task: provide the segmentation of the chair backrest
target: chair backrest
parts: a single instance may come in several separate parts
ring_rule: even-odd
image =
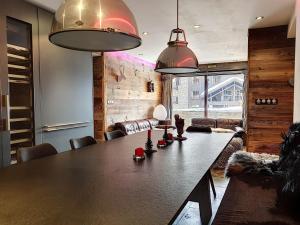
[[[84,137],[76,139],[72,139],[71,138],[70,143],[72,150],[74,150],[79,149],[90,145],[97,144],[97,142],[94,138],[90,136],[85,136],[87,137]]]
[[[36,159],[37,159],[57,154],[57,150],[50,144],[44,143],[46,144],[43,144],[31,147],[27,147],[21,148],[17,150],[17,159],[18,163],[21,163]]]
[[[119,130],[115,130],[110,132],[105,132],[104,134],[106,142],[107,141],[108,141],[118,138],[126,136],[126,135],[123,131]]]

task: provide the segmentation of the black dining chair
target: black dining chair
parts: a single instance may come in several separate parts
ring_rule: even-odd
[[[115,130],[110,132],[105,132],[104,134],[106,142],[107,141],[108,141],[118,138],[126,136],[126,135],[123,131],[119,130]]]
[[[71,139],[70,141],[71,149],[74,150],[78,149],[91,145],[97,144],[97,141],[92,137],[90,136],[86,136],[81,138],[75,139]]]
[[[45,143],[46,144],[42,144],[31,147],[27,147],[19,148],[17,151],[17,162],[20,163],[26,162],[32,160],[41,158],[57,154],[58,153],[57,151],[51,144]]]

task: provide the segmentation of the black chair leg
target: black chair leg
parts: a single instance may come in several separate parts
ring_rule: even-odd
[[[215,199],[216,197],[216,192],[213,179],[212,176],[210,169],[208,175],[209,175],[209,179],[210,183],[213,193]]]

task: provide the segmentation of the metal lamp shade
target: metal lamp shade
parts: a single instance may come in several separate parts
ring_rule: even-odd
[[[113,51],[121,51],[135,48],[141,45],[141,39],[139,36],[138,30],[134,16],[122,0],[65,0],[56,12],[52,26],[52,30],[49,36],[49,40],[54,44],[69,49],[85,51],[100,51],[104,52]]]
[[[169,74],[178,74],[193,73],[198,71],[198,62],[197,58],[191,49],[187,47],[188,41],[187,43],[184,31],[178,28],[171,31],[170,39],[168,43],[168,47],[161,53],[157,61],[155,71],[157,72]],[[179,40],[179,34],[183,34],[185,40]],[[173,33],[177,36],[175,41],[171,41]]]

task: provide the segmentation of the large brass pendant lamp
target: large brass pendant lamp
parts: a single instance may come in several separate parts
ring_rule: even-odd
[[[65,0],[57,10],[53,21],[52,30],[49,36],[49,40],[54,44],[69,49],[94,52],[97,51],[105,52],[112,51],[121,51],[135,48],[141,45],[141,39],[139,36],[137,25],[134,16],[122,0]]]
[[[178,74],[193,73],[198,71],[198,62],[197,58],[191,49],[187,47],[188,43],[186,40],[186,38],[184,30],[180,29],[178,24],[179,10],[179,4],[177,0],[177,28],[172,30],[168,44],[168,46],[160,55],[157,61],[155,71],[162,73],[171,74]],[[174,34],[177,39],[172,40]],[[180,40],[180,36],[182,36],[183,40]]]

